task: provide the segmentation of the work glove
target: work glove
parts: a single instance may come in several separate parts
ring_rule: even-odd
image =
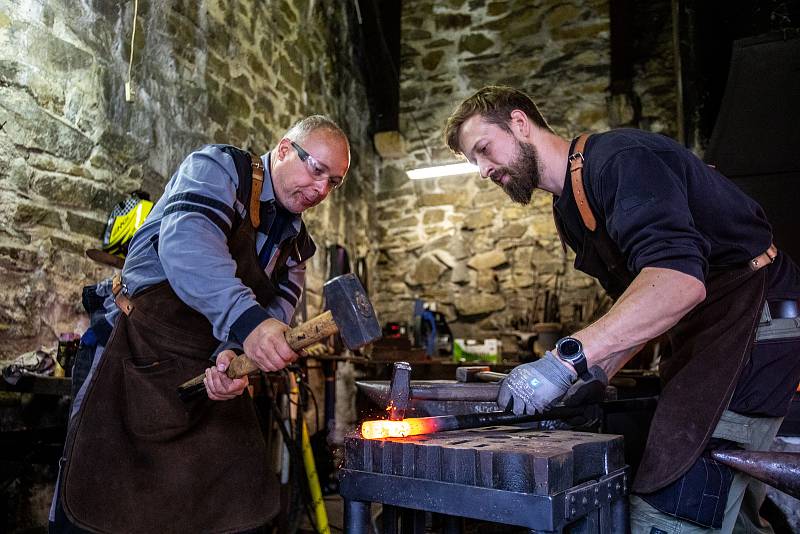
[[[585,375],[577,380],[568,390],[562,399],[562,403],[567,406],[576,406],[604,401],[605,396],[605,392],[609,382],[607,375],[603,369],[595,365],[588,369],[589,376]]]
[[[501,409],[505,410],[510,407],[516,415],[531,414],[544,412],[552,403],[560,398],[566,393],[577,377],[577,373],[566,365],[559,361],[555,355],[548,351],[542,358],[536,361],[515,367],[501,383],[497,402]]]

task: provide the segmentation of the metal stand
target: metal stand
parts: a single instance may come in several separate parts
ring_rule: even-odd
[[[348,533],[357,534],[370,534],[370,502],[346,499],[344,509],[344,531]]]
[[[417,439],[369,440],[349,437],[346,443],[345,468],[340,471],[340,491],[345,500],[346,513],[345,532],[349,534],[367,533],[369,529],[369,502],[383,503],[383,532],[387,534],[420,534],[425,532],[425,511],[446,515],[443,531],[454,534],[461,531],[461,518],[470,518],[527,528],[536,533],[561,533],[566,529],[572,534],[604,534],[625,533],[628,528],[627,500],[628,488],[628,468],[622,460],[621,437],[563,431],[544,432],[503,427],[444,433],[435,437],[426,436]],[[365,507],[367,512],[355,513]]]

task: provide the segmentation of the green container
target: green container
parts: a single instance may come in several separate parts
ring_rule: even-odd
[[[468,343],[463,339],[455,339],[453,343],[453,360],[458,363],[469,362],[501,363],[501,351],[500,342],[496,339],[489,339],[480,344],[474,343]]]

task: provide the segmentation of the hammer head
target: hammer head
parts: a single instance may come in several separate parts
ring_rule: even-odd
[[[331,312],[344,344],[351,349],[356,349],[381,337],[381,329],[372,306],[361,283],[353,273],[348,273],[332,279],[326,283],[323,288],[324,297],[327,307]]]
[[[389,420],[396,421],[403,420],[410,401],[410,381],[411,367],[408,362],[394,362],[390,385],[389,400],[387,408]]]
[[[474,382],[481,381],[476,378],[477,373],[490,371],[490,367],[486,366],[461,366],[456,369],[456,380],[459,382]]]

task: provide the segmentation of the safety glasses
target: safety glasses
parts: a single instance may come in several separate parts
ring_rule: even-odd
[[[307,167],[312,177],[316,181],[327,181],[331,189],[336,189],[340,187],[344,181],[344,177],[331,175],[327,166],[320,162],[295,142],[291,140],[291,145],[296,151],[300,159]]]

